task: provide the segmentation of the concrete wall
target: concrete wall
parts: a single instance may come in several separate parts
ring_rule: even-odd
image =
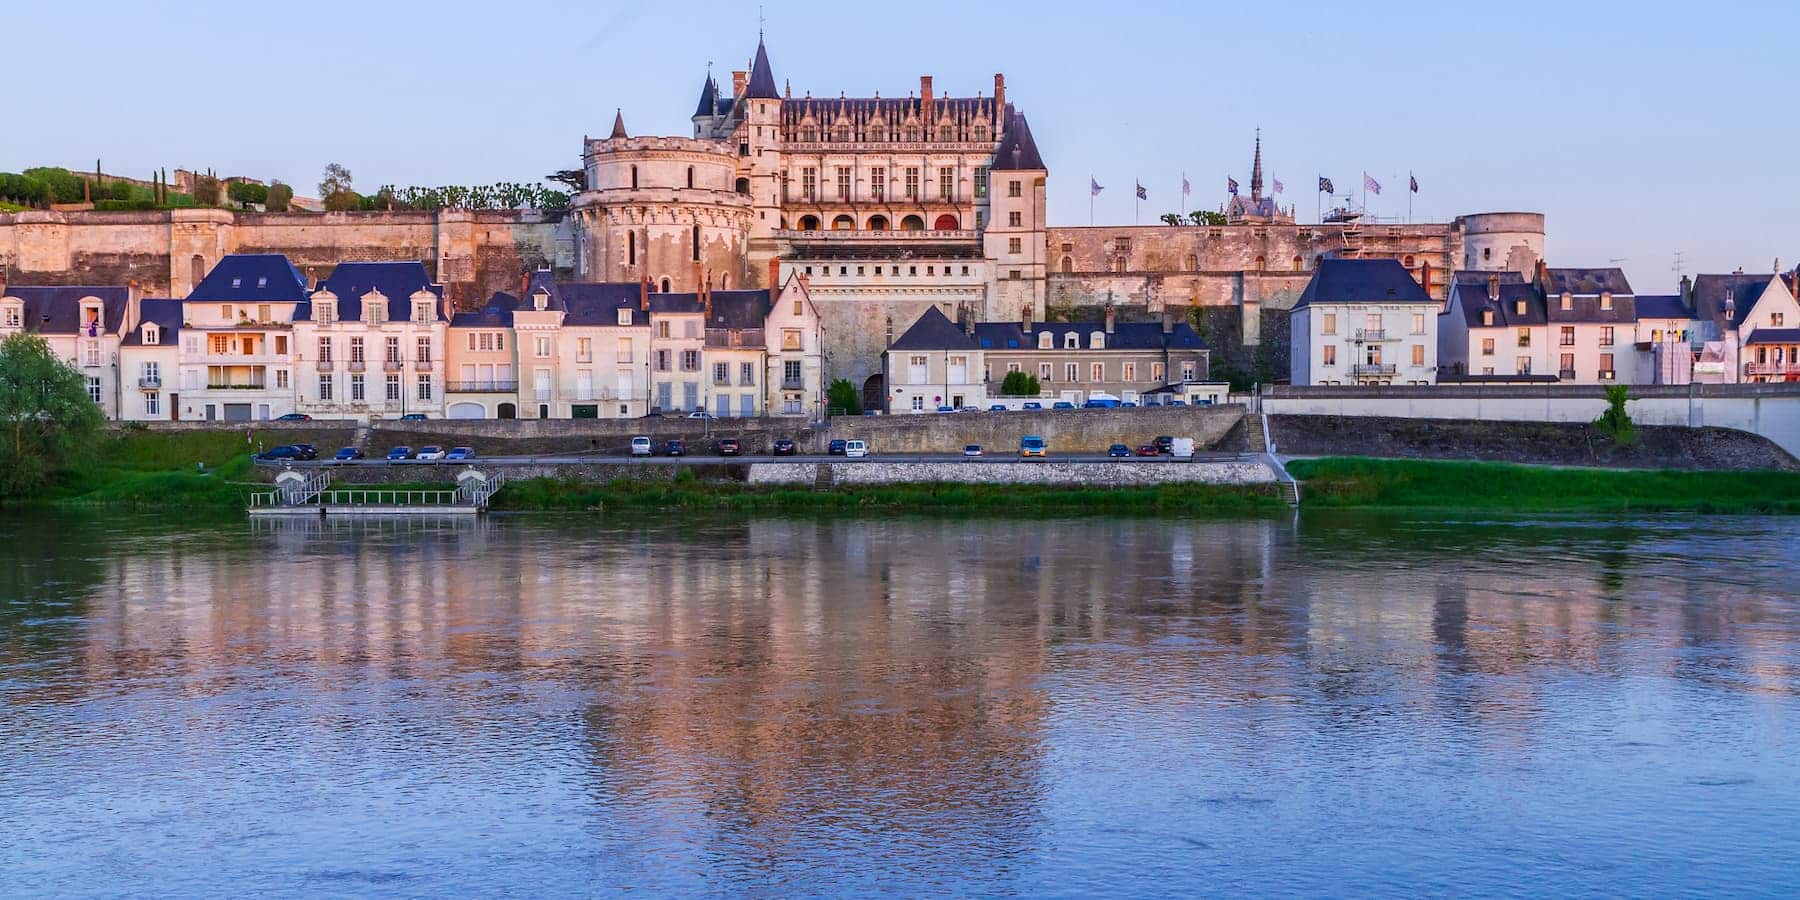
[[[978,444],[991,451],[1016,451],[1022,435],[1038,435],[1047,439],[1051,453],[1103,453],[1112,444],[1144,445],[1160,435],[1195,438],[1198,448],[1212,448],[1242,420],[1243,407],[1229,404],[1224,406],[1052,411],[956,413],[866,417],[841,417],[830,420],[827,437],[866,440],[875,453],[957,452],[966,444]]]
[[[825,465],[834,484],[938,483],[1037,484],[1112,486],[1179,483],[1235,484],[1267,484],[1276,481],[1273,471],[1261,461],[1187,462],[1164,460],[1156,462],[1026,462],[992,463],[862,461],[851,463],[786,462],[756,463],[750,467],[749,480],[752,484],[815,485],[819,468]]]
[[[1591,422],[1606,408],[1604,389],[1598,386],[1524,386],[1396,388],[1375,389],[1352,387],[1274,388],[1262,398],[1263,409],[1270,414],[1398,417],[1559,422]],[[1730,428],[1761,434],[1789,453],[1800,457],[1800,385],[1740,385],[1632,386],[1627,411],[1638,424]]]

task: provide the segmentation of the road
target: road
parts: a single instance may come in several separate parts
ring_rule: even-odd
[[[792,456],[748,455],[728,457],[698,454],[677,457],[661,456],[634,457],[620,454],[593,453],[566,455],[489,456],[463,461],[435,461],[370,459],[342,462],[331,460],[303,461],[280,460],[258,461],[259,465],[274,467],[315,468],[347,467],[397,467],[418,468],[493,465],[564,465],[625,463],[639,465],[732,464],[764,462],[829,462],[835,464],[855,464],[867,462],[913,462],[987,464],[1020,462],[1019,456],[1006,452],[969,458],[960,454],[892,454],[872,455],[858,459],[818,454],[804,454]],[[1111,458],[1103,454],[1053,454],[1047,461],[1066,463],[1130,463],[1151,465],[1180,462],[1169,456]],[[1241,454],[1225,452],[1196,453],[1193,462],[1228,461],[1242,458]]]

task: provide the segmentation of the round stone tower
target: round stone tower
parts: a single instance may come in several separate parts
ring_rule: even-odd
[[[1455,220],[1463,245],[1462,268],[1466,270],[1487,271],[1513,271],[1530,278],[1538,262],[1545,259],[1545,217],[1543,213],[1520,212],[1494,212],[1460,216]]]
[[[723,142],[679,137],[628,137],[619,118],[609,138],[588,140],[583,152],[587,188],[572,200],[576,231],[578,278],[590,281],[625,282],[648,278],[654,291],[693,292],[705,282],[717,290],[743,287],[745,260],[751,217],[751,197],[735,190],[736,154]]]

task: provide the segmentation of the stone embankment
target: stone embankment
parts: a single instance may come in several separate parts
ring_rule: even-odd
[[[1186,483],[1195,484],[1245,485],[1273,483],[1275,475],[1267,465],[1257,460],[1185,462],[1166,460],[1155,462],[1069,462],[1041,461],[992,463],[926,462],[885,460],[848,463],[795,462],[753,463],[748,474],[750,484],[779,485],[949,483],[1023,484],[1107,487]]]
[[[1622,448],[1588,423],[1535,422],[1321,415],[1272,415],[1269,420],[1277,452],[1285,456],[1362,456],[1409,459],[1474,460],[1550,465],[1707,470],[1800,470],[1800,463],[1767,438],[1730,428],[1639,425],[1637,444]]]

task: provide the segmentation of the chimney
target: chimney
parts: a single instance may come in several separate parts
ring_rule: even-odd
[[[1540,287],[1547,287],[1548,279],[1548,270],[1547,263],[1542,260],[1538,260],[1536,267],[1536,279]]]
[[[141,311],[142,291],[140,283],[134,278],[127,281],[127,304],[125,312],[125,320],[122,325],[124,331],[135,330],[141,319]],[[4,294],[4,285],[0,283],[0,294]]]
[[[1022,330],[1029,335],[1033,329],[1033,320],[1034,310],[1031,302],[1024,305],[1022,312]]]
[[[1431,265],[1429,261],[1422,261],[1420,269],[1420,284],[1429,296],[1431,290]]]
[[[928,75],[921,75],[920,80],[921,108],[921,117],[926,127],[927,133],[931,132],[936,125],[932,115],[933,107],[933,77]]]
[[[519,295],[522,298],[526,296],[529,290],[529,283],[530,277],[529,273],[521,273],[521,285]]]
[[[639,305],[641,311],[648,312],[650,307],[649,298],[649,281],[647,276],[640,276],[640,292]]]
[[[1175,316],[1173,311],[1169,306],[1165,304],[1162,314],[1161,323],[1161,330],[1164,335],[1168,335],[1173,333],[1175,325]]]
[[[7,278],[6,267],[0,264],[0,296],[4,296],[5,294],[7,283]]]
[[[1488,281],[1488,297],[1490,301],[1497,302],[1500,294],[1500,279],[1498,274],[1490,274]]]
[[[743,70],[734,70],[732,73],[733,97],[740,97],[744,95],[746,91],[747,81],[747,72]]]
[[[1006,99],[1004,74],[996,73],[994,77],[994,92],[995,114],[996,118],[1004,118]]]
[[[1115,332],[1116,320],[1116,310],[1113,305],[1109,304],[1105,307],[1104,330],[1106,334],[1111,335]]]
[[[771,300],[777,292],[782,288],[779,279],[780,259],[777,257],[773,257],[769,260],[768,279],[768,287],[771,292]]]
[[[1679,293],[1684,303],[1691,306],[1693,297],[1693,284],[1690,276],[1683,274],[1680,283]]]

